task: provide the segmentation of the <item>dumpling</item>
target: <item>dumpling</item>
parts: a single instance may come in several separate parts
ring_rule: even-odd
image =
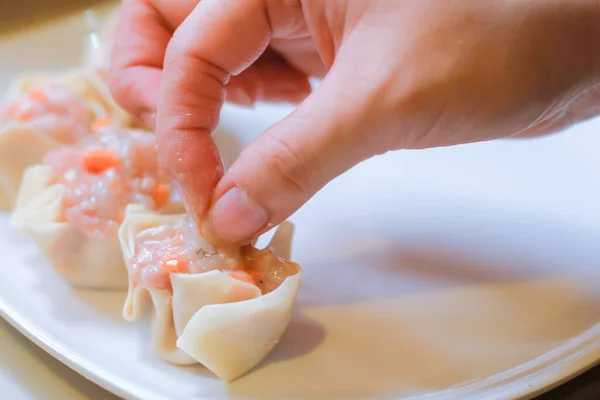
[[[141,315],[144,303],[149,295],[155,310],[152,326],[152,345],[159,355],[168,362],[184,365],[199,362],[225,381],[234,380],[258,364],[278,342],[290,321],[300,283],[301,267],[289,260],[293,226],[290,222],[281,223],[267,249],[259,250],[250,245],[224,253],[215,249],[201,238],[193,224],[185,214],[173,215],[141,214],[131,208],[119,232],[130,283],[123,314],[126,320],[135,320]]]
[[[159,165],[154,135],[143,131],[109,126],[86,138],[77,146],[68,146],[52,150],[44,156],[44,164],[32,166],[26,170],[11,220],[12,226],[33,237],[54,269],[74,286],[111,289],[127,287],[127,275],[117,234],[127,206],[133,203],[138,210],[158,210],[169,204],[171,190],[169,174]]]
[[[108,90],[101,80],[93,73],[81,71],[72,71],[65,74],[31,74],[18,77],[9,90],[5,100],[0,107],[0,210],[10,210],[13,206],[24,170],[31,165],[41,162],[43,156],[47,151],[66,145],[75,143],[93,132],[95,125],[101,124],[110,119],[115,123],[125,125],[130,124],[130,119],[111,99]]]

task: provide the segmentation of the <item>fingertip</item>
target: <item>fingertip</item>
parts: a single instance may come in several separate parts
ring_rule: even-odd
[[[224,169],[218,149],[210,134],[203,130],[172,131],[166,132],[157,130],[157,141],[161,162],[166,165],[174,181],[177,190],[189,214],[198,222],[205,217],[212,199],[214,188],[221,179],[224,173]]]

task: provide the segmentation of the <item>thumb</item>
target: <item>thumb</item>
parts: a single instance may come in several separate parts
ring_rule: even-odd
[[[160,156],[169,169],[188,212],[198,222],[204,219],[216,185],[224,173],[217,147],[210,135],[217,125],[221,108],[226,94],[226,85],[231,77],[238,74],[255,61],[268,44],[270,29],[264,2],[260,0],[204,0],[199,2],[176,31],[166,50],[156,121],[157,142]]]
[[[372,120],[369,116],[369,101],[353,87],[349,87],[345,69],[333,67],[318,89],[314,92],[293,112],[253,141],[240,155],[219,183],[215,191],[206,229],[223,241],[243,243],[270,229],[284,220],[296,211],[328,182],[359,162],[377,153],[376,144],[367,142],[367,121]]]

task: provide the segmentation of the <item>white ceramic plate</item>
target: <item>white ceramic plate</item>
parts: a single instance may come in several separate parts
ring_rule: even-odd
[[[0,262],[4,279],[0,279],[0,313],[34,342],[81,374],[118,395],[133,399],[293,399],[502,398],[526,397],[541,392],[596,364],[600,356],[600,197],[600,120],[580,125],[565,134],[529,141],[503,141],[450,148],[388,154],[364,163],[330,184],[293,217],[297,227],[293,258],[304,266],[305,272],[296,314],[282,341],[265,362],[244,377],[227,386],[201,367],[183,369],[163,363],[149,350],[147,324],[129,324],[120,319],[124,294],[72,290],[54,275],[31,241],[8,228],[6,215],[0,217]],[[0,38],[0,82],[3,86],[16,71],[33,68],[62,68],[79,61],[85,27],[80,14],[33,30]],[[259,107],[254,110],[226,109],[217,138],[228,164],[251,138],[290,110],[283,107]]]

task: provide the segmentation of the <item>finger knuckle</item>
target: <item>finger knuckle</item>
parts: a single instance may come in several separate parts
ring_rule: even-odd
[[[169,73],[169,84],[171,88],[176,88],[176,101],[169,103],[164,115],[170,120],[173,129],[183,129],[197,128],[213,132],[218,123],[220,110],[224,102],[226,74],[217,66],[196,56],[185,46],[176,45],[169,48],[165,62],[165,73]]]
[[[311,167],[310,162],[307,161],[296,148],[285,139],[270,131],[263,133],[263,139],[265,143],[264,150],[258,153],[258,157],[267,171],[272,171],[273,174],[283,181],[283,185],[299,193],[307,194],[312,191]]]

